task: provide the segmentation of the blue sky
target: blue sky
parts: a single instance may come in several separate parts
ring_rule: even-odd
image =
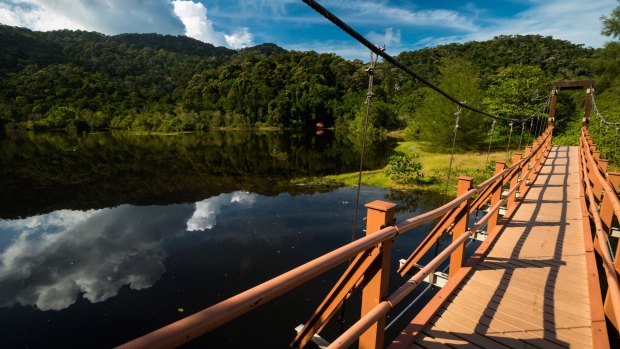
[[[342,57],[367,60],[368,51],[299,0],[241,0],[237,1],[199,0],[0,0],[0,23],[26,27],[34,30],[77,29],[101,32],[107,34],[156,32],[162,34],[185,35],[220,46],[239,48],[270,42],[288,49],[336,53]],[[533,0],[491,1],[487,0],[467,2],[458,1],[346,0],[324,0],[319,2],[369,39],[379,45],[385,44],[388,53],[395,55],[402,51],[409,51],[448,43],[487,40],[499,35],[524,34],[539,34],[593,47],[601,47],[607,39],[600,34],[600,16],[608,14],[620,3],[615,0]]]

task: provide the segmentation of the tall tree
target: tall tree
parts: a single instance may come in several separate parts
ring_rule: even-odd
[[[612,121],[620,120],[620,103],[617,98],[620,91],[620,5],[612,11],[610,15],[601,17],[603,24],[602,34],[609,36],[613,39],[606,43],[604,47],[596,52],[592,61],[592,68],[596,74],[597,86],[595,99],[599,108]]]
[[[520,65],[512,65],[505,68],[500,68],[494,76],[490,78],[490,82],[484,99],[484,103],[486,107],[490,112],[503,117],[514,119],[526,118],[532,115],[537,115],[540,111],[543,104],[548,97],[552,81],[551,77],[536,66]]]
[[[601,18],[603,25],[602,34],[608,36],[616,38],[620,38],[620,5],[614,9],[611,13],[609,17],[603,15]]]
[[[459,109],[456,105],[434,91],[426,91],[426,96],[420,108],[415,112],[413,121],[409,127],[420,134],[420,138],[441,147],[449,147],[452,143],[455,127],[455,114]],[[438,87],[472,106],[480,106],[483,97],[483,93],[479,86],[478,70],[470,62],[461,58],[444,58],[439,68],[440,74]],[[470,147],[480,143],[486,135],[485,116],[463,109],[460,113],[456,142],[461,147]]]

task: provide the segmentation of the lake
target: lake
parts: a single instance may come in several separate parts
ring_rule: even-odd
[[[329,185],[307,185],[291,179],[357,171],[360,149],[357,135],[343,135],[327,131],[323,134],[286,132],[215,131],[202,133],[171,135],[138,135],[119,132],[77,135],[62,133],[0,133],[0,335],[6,348],[106,348],[115,346],[205,308],[351,241],[351,235],[356,189]],[[187,347],[248,348],[287,348],[294,335],[294,327],[306,321],[344,269],[343,265],[253,312],[193,342]],[[363,186],[356,237],[363,236],[364,203],[379,199],[399,203],[398,220],[438,206],[444,199],[432,193],[395,191]],[[397,141],[389,138],[371,138],[367,150],[365,169],[383,168]],[[421,232],[429,227],[420,227],[396,239],[393,261],[407,257],[423,237]],[[349,325],[359,312],[358,297],[352,297],[346,316]],[[337,323],[324,330],[329,340],[339,333]],[[393,288],[400,283],[393,273]]]

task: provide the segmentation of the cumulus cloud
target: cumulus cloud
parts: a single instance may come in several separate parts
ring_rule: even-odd
[[[41,310],[60,310],[70,306],[81,296],[93,303],[100,302],[117,295],[122,286],[128,285],[131,289],[138,290],[152,287],[166,270],[164,263],[166,258],[165,239],[182,236],[188,231],[211,229],[216,223],[216,215],[227,205],[252,205],[258,196],[243,190],[214,197],[198,202],[194,205],[153,206],[145,207],[125,205],[114,208],[84,211],[60,210],[48,214],[13,220],[0,220],[0,268],[0,307],[17,305],[34,306]]]
[[[222,33],[217,32],[213,28],[212,22],[207,17],[207,8],[201,3],[195,3],[192,1],[179,1],[181,0],[172,2],[175,14],[178,16],[185,26],[185,35],[201,41],[210,43],[217,46],[223,46],[225,41]]]
[[[0,306],[33,305],[42,310],[60,310],[74,303],[80,295],[92,302],[100,302],[116,295],[124,284],[136,290],[151,287],[165,271],[163,261],[167,257],[161,241],[166,237],[184,233],[183,220],[188,214],[186,205],[184,209],[154,208],[159,211],[147,221],[142,221],[138,218],[147,214],[144,208],[126,205],[111,209],[80,211],[61,210],[49,214],[11,221],[0,221],[0,230],[5,237],[11,234],[15,237],[0,255]],[[176,227],[170,225],[170,214],[177,214]]]
[[[250,205],[252,205],[256,199],[257,195],[244,191],[239,191],[231,193],[222,194],[196,203],[194,213],[187,222],[187,231],[201,231],[214,228],[216,222],[216,217],[223,206],[235,203]]]
[[[172,12],[172,5],[169,0],[152,0],[148,1],[134,0],[112,0],[102,1],[80,0],[0,0],[0,22],[6,24],[27,27],[31,29],[43,31],[61,29],[77,29],[101,32],[107,34],[156,32],[177,35],[183,33],[183,25],[177,16]]]
[[[395,30],[390,27],[385,30],[384,34],[377,33],[372,31],[367,34],[367,38],[371,41],[376,45],[381,46],[386,45],[387,47],[394,46],[399,46],[401,42],[401,30]]]
[[[539,34],[545,36],[552,36],[557,39],[569,40],[574,43],[584,43],[588,46],[601,47],[607,39],[600,34],[601,27],[600,16],[610,12],[614,5],[608,0],[595,0],[568,2],[560,0],[551,0],[544,2],[538,2],[526,10],[516,14],[509,18],[494,18],[484,25],[484,30],[475,31],[468,35],[463,36],[463,40],[486,40],[498,35],[516,35]],[[579,24],[574,24],[577,17]]]
[[[207,16],[207,9],[202,3],[189,0],[151,0],[147,1],[137,0],[111,0],[103,1],[81,0],[0,0],[0,23],[9,25],[26,27],[35,30],[43,31],[63,29],[97,31],[105,34],[136,33],[156,33],[177,35],[184,34],[195,39],[218,46],[225,46],[236,49],[247,47],[253,45],[253,36],[247,27],[238,28],[231,33],[226,33],[215,30],[212,22]]]
[[[174,9],[174,13],[178,16],[185,26],[185,35],[196,39],[205,42],[218,46],[227,46],[234,49],[238,49],[247,47],[253,45],[253,37],[248,28],[240,28],[229,35],[215,30],[212,23],[207,16],[207,8],[201,3],[197,3],[190,0],[176,0],[172,2]]]
[[[250,33],[248,28],[244,27],[237,30],[230,35],[224,35],[226,42],[228,46],[234,49],[239,49],[248,47],[253,45],[253,35]]]

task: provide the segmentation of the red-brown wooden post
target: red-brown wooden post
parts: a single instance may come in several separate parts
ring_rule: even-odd
[[[498,203],[501,199],[501,195],[503,188],[501,184],[496,183],[492,185],[497,186],[491,196],[490,207],[491,208]],[[488,222],[487,233],[490,234],[496,227],[499,215],[499,210],[493,214],[492,214]],[[495,174],[502,172],[506,168],[506,163],[502,161],[496,161]],[[498,179],[501,183],[504,179]]]
[[[557,105],[558,91],[555,87],[552,91],[551,96],[549,107],[549,118],[550,120],[555,117]]]
[[[593,155],[594,159],[598,162],[601,158],[600,154],[601,152],[597,150],[598,151],[593,151]]]
[[[380,246],[381,257],[370,267],[363,277],[369,281],[362,291],[361,317],[369,312],[388,296],[389,280],[391,261],[392,240],[383,242]],[[367,217],[366,234],[369,235],[375,233],[383,228],[394,224],[394,215],[397,204],[377,200],[364,205],[367,209]],[[385,317],[382,317],[379,321],[371,326],[359,339],[359,348],[364,349],[378,349],[383,347],[385,323]]]
[[[616,193],[620,192],[620,172],[609,172],[607,175],[607,179],[609,183],[616,192]]]
[[[591,88],[587,88],[586,91],[586,96],[584,110],[583,126],[588,127],[588,126],[590,122],[590,118],[592,110],[592,105],[593,97],[592,99],[593,89]]]
[[[599,169],[604,173],[607,172],[608,164],[609,161],[606,159],[600,159],[598,162]]]
[[[510,186],[509,189],[511,190],[518,185],[519,185],[519,178],[520,176],[519,171],[516,171],[510,182]],[[511,195],[510,195],[507,201],[507,208],[509,209],[513,207],[515,203],[517,191],[516,191]],[[518,152],[513,154],[513,164],[514,164],[518,163],[521,159],[522,157],[521,153],[518,153]]]
[[[529,184],[529,177],[525,176],[530,168],[531,160],[529,160],[523,165],[520,176],[521,180],[519,191],[520,193],[524,193],[525,191],[525,186]],[[530,146],[526,146],[525,148],[524,155],[522,156],[526,157],[531,153],[532,147]],[[523,197],[523,194],[520,196]]]
[[[457,239],[461,236],[466,233],[468,224],[470,199],[460,204],[459,213],[456,218],[454,226],[452,230],[452,239],[453,241]],[[465,254],[465,244],[461,244],[458,248],[453,251],[450,256],[450,260],[449,277],[455,274],[463,265]],[[458,197],[466,193],[471,189],[473,177],[463,176],[458,177],[457,197]]]

